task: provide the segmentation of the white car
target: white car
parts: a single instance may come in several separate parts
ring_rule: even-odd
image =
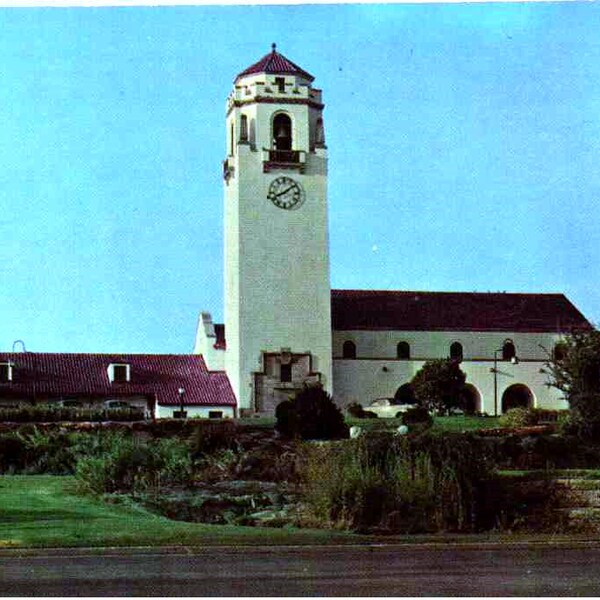
[[[414,404],[403,404],[395,403],[394,398],[376,398],[369,406],[365,407],[365,411],[369,411],[374,413],[381,418],[400,418],[404,412],[417,406]]]

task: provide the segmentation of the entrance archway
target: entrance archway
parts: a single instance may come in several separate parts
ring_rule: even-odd
[[[519,407],[524,408],[532,407],[534,398],[530,389],[525,384],[513,384],[505,390],[502,396],[502,413],[504,413],[510,409]]]
[[[465,414],[470,415],[481,411],[481,396],[479,392],[475,386],[469,383],[466,383],[463,389],[463,409]]]

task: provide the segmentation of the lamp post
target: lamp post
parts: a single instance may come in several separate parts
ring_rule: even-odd
[[[180,403],[180,412],[179,416],[183,419],[185,417],[184,412],[184,400],[185,388],[181,387],[177,389],[179,390],[178,391]]]
[[[498,353],[503,351],[499,349],[494,351],[494,365],[492,371],[494,375],[494,416],[496,417],[498,416],[497,407],[498,396],[497,385],[497,367]]]
[[[491,370],[494,375],[494,416],[498,416],[498,376],[497,364],[498,360],[498,353],[505,352],[503,348],[494,350],[494,365]],[[519,363],[519,361],[516,355],[513,355],[510,359],[511,364],[515,365]]]

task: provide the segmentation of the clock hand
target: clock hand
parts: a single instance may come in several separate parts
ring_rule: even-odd
[[[283,191],[275,195],[275,197],[278,197],[285,194],[289,191],[294,188],[294,185],[292,185]]]

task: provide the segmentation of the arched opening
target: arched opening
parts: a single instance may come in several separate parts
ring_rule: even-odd
[[[230,128],[229,150],[229,156],[233,156],[234,154],[234,144],[235,146],[234,139],[234,125],[232,121]]]
[[[409,405],[416,404],[416,400],[415,398],[413,389],[410,383],[407,383],[400,386],[397,390],[394,396],[394,403],[401,405]]]
[[[459,342],[453,342],[450,347],[450,358],[454,360],[461,361],[463,360],[463,345]]]
[[[566,353],[566,345],[562,342],[557,342],[554,347],[552,353],[554,361],[560,361],[564,360]]]
[[[505,390],[502,396],[502,413],[504,413],[508,410],[514,408],[528,408],[533,406],[534,397],[531,391],[525,384],[513,384]]]
[[[240,142],[245,143],[249,142],[248,141],[248,120],[246,115],[241,115],[240,126]]]
[[[316,126],[316,134],[315,139],[317,146],[321,146],[325,144],[325,137],[323,121],[320,117],[317,121]]]
[[[397,346],[397,358],[402,360],[406,360],[410,359],[410,347],[409,343],[405,341],[400,341]]]
[[[274,149],[279,150],[288,151],[292,150],[292,123],[290,117],[283,113],[279,113],[274,117],[272,130],[273,136],[273,143]]]
[[[345,341],[343,345],[343,358],[350,359],[355,359],[356,357],[356,346],[354,342],[350,341]]]
[[[250,121],[249,132],[249,142],[251,146],[252,149],[254,149],[256,144],[256,127],[255,120],[253,117]]]
[[[474,414],[481,411],[481,396],[479,392],[475,386],[467,382],[464,387],[462,392],[463,398],[463,410],[465,414],[470,415]]]
[[[506,361],[510,361],[512,359],[516,356],[516,349],[514,344],[511,339],[507,339],[503,344],[502,351],[502,359]]]

